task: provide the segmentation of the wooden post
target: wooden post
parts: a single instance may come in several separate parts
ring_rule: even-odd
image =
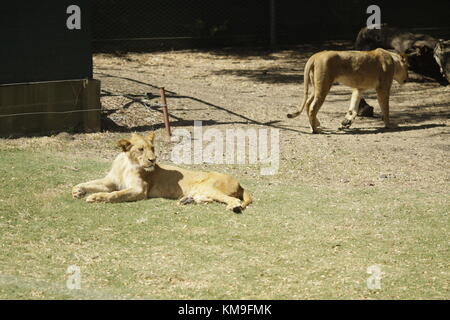
[[[161,104],[163,108],[163,115],[164,123],[167,135],[170,137],[171,135],[170,123],[169,121],[168,110],[165,93],[165,89],[162,87],[160,90]]]

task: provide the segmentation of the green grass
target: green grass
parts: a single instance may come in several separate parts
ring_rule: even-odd
[[[360,188],[304,185],[301,181],[270,184],[272,177],[259,178],[243,177],[242,181],[255,197],[255,203],[241,215],[230,213],[220,204],[178,206],[175,201],[155,199],[131,203],[109,204],[91,204],[70,198],[71,185],[101,176],[109,168],[110,161],[97,161],[95,157],[67,156],[50,150],[18,149],[11,148],[0,151],[0,299],[142,298],[163,299],[428,299],[450,297],[449,201],[445,195],[377,186]],[[69,264],[81,267],[82,290],[66,290],[66,271]],[[366,285],[367,267],[379,264],[383,273],[380,290],[369,290]]]

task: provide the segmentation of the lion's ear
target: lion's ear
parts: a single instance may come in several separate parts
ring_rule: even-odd
[[[147,139],[152,143],[154,142],[155,134],[155,132],[151,131],[153,132],[149,132],[147,136]]]
[[[122,150],[122,151],[126,152],[130,150],[132,145],[130,141],[125,139],[120,139],[122,140],[119,140],[117,144],[118,144],[118,145]]]

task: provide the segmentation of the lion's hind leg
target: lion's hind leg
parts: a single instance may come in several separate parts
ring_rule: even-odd
[[[177,203],[181,205],[185,205],[195,203],[197,204],[208,203],[215,201],[227,204],[227,209],[232,211],[236,213],[241,213],[243,209],[241,200],[237,198],[227,195],[221,191],[216,188],[202,188],[191,193],[187,196],[183,196]]]
[[[308,107],[307,111],[312,132],[313,133],[319,133],[322,131],[320,127],[321,126],[320,122],[317,117],[317,115],[325,100],[330,90],[332,85],[332,81],[325,76],[323,79],[317,79],[317,75],[315,75],[314,84],[314,98]]]
[[[236,213],[241,213],[243,209],[241,200],[237,198],[227,195],[221,191],[216,188],[212,188],[207,190],[202,190],[195,194],[191,196],[185,197],[180,200],[180,204],[183,199],[191,199],[189,203],[195,202],[196,204],[203,203],[207,203],[215,201],[227,204],[227,209],[232,211]]]
[[[317,117],[318,112],[323,104],[325,100],[325,96],[317,96],[319,97],[315,97],[310,106],[308,106],[307,113],[309,118],[310,126],[313,134],[314,133],[320,133],[321,131],[320,125],[321,126],[320,122]]]
[[[215,189],[215,190],[211,191],[210,197],[214,200],[219,202],[224,203],[227,205],[226,209],[229,210],[233,211],[235,213],[241,213],[243,209],[242,205],[242,201],[240,199],[230,196],[227,195],[219,190]]]
[[[178,200],[178,204],[182,205],[186,205],[194,203],[198,204],[205,203],[213,202],[214,200],[211,198],[202,194],[190,194],[192,195],[184,196]]]

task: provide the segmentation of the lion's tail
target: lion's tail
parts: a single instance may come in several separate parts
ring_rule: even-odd
[[[249,193],[245,190],[243,190],[242,198],[243,201],[241,205],[241,208],[244,209],[250,204],[253,202],[252,198]]]
[[[304,75],[304,97],[301,109],[299,111],[287,115],[288,118],[294,118],[300,115],[305,107],[307,102],[309,85],[310,73],[313,69],[314,68],[313,59],[310,58],[307,62],[305,66]]]

